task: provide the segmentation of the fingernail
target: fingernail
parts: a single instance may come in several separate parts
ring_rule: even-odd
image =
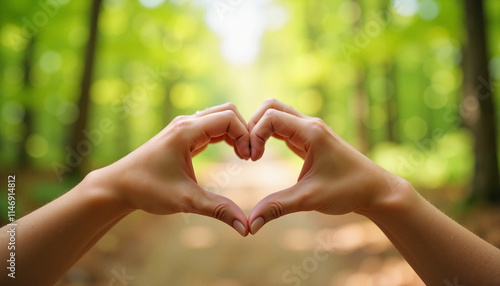
[[[253,221],[253,222],[250,228],[251,228],[251,233],[254,234],[259,230],[261,229],[264,224],[264,220],[263,217],[260,217]]]
[[[244,237],[246,233],[246,229],[243,225],[242,223],[237,220],[234,220],[233,223],[233,227],[238,233]]]

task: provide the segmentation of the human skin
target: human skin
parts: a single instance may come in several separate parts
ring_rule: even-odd
[[[17,221],[16,238],[16,279],[7,278],[7,269],[3,268],[0,279],[1,285],[52,285],[111,228],[125,216],[136,210],[162,215],[184,212],[199,214],[217,218],[234,228],[245,237],[249,229],[253,235],[267,222],[293,212],[316,211],[330,215],[338,215],[352,212],[364,215],[375,223],[388,237],[427,285],[447,285],[444,281],[456,281],[461,285],[500,285],[500,251],[453,221],[421,197],[407,181],[383,169],[350,146],[321,120],[303,115],[291,107],[271,98],[259,108],[247,125],[233,104],[228,104],[210,108],[195,115],[177,117],[164,130],[133,152],[110,166],[91,172],[80,184],[66,194]],[[208,144],[224,140],[233,147],[239,158],[257,160],[263,155],[266,141],[272,136],[284,140],[291,150],[304,159],[304,165],[296,185],[267,196],[254,207],[247,219],[242,210],[230,200],[204,190],[197,184],[192,165],[191,158],[205,149]],[[0,243],[6,245],[9,240],[7,225],[0,229]],[[0,247],[0,257],[9,255],[6,247]]]
[[[261,200],[252,210],[248,219],[251,233],[254,234],[266,223],[287,214],[302,211],[316,211],[330,215],[339,215],[353,212],[365,216],[376,224],[386,235],[427,285],[445,285],[450,281],[464,285],[500,285],[500,250],[486,242],[445,215],[427,201],[406,181],[382,168],[357,151],[341,138],[320,119],[305,116],[291,107],[271,98],[261,106],[248,123],[252,151],[251,160],[258,160],[263,154],[266,141],[272,136],[282,140],[298,155],[304,159],[304,164],[297,183],[291,187],[272,194]]]
[[[224,140],[234,147],[237,155],[243,159],[250,159],[249,136],[245,121],[232,103],[207,109],[195,115],[178,117],[156,136],[122,159],[104,168],[94,171],[87,175],[83,181],[64,195],[16,221],[16,270],[15,279],[8,277],[8,268],[1,267],[0,285],[52,285],[115,224],[133,211],[141,210],[154,214],[168,215],[181,212],[201,214],[218,219],[234,228],[243,236],[248,235],[247,218],[243,211],[231,200],[202,189],[197,183],[192,164],[191,158],[206,148],[208,144]],[[0,229],[0,257],[7,259],[11,252],[6,248],[9,240],[9,225]]]

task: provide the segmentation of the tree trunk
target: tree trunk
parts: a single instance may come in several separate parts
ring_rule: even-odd
[[[391,142],[399,143],[400,142],[397,130],[396,130],[398,118],[397,113],[398,110],[397,105],[398,103],[397,98],[395,70],[396,67],[392,61],[387,61],[385,65],[385,83],[386,103],[387,125],[387,140]]]
[[[24,88],[22,92],[24,93],[26,97],[24,102],[25,112],[23,122],[24,120],[25,129],[20,146],[19,155],[19,165],[22,169],[28,166],[30,162],[30,159],[26,147],[29,136],[33,134],[34,126],[34,121],[32,97],[32,89],[31,72],[33,67],[34,57],[35,37],[30,37],[30,38],[26,47],[24,56],[23,61],[24,77],[23,82]]]
[[[475,118],[472,122],[471,128],[475,138],[474,150],[475,156],[475,172],[472,187],[472,199],[475,200],[491,202],[500,202],[500,181],[498,171],[498,163],[496,137],[495,109],[488,68],[488,64],[486,30],[482,0],[465,0],[466,25],[468,34],[467,58],[466,68],[469,71],[464,71],[465,79],[465,86],[466,90],[464,108],[468,107],[467,102],[474,100],[478,107]]]
[[[358,145],[358,149],[361,153],[366,154],[370,149],[372,147],[370,135],[370,131],[367,126],[365,122],[366,118],[370,118],[369,105],[370,104],[369,100],[365,82],[366,80],[366,71],[363,64],[357,63],[355,70],[356,75],[355,90],[355,117],[357,120],[358,135],[359,139]],[[364,15],[361,14],[358,20],[353,23],[353,30],[357,33],[362,33],[364,23],[363,19]],[[363,11],[362,1],[357,0],[353,2],[355,2],[360,6],[360,10]]]
[[[90,88],[92,80],[95,60],[95,56],[98,32],[98,21],[101,8],[102,0],[93,0],[90,13],[90,34],[86,50],[84,69],[82,75],[80,96],[78,102],[79,112],[79,116],[72,128],[69,140],[69,148],[79,156],[80,161],[74,171],[74,172],[82,174],[86,160],[91,150],[85,150],[88,146],[80,143],[86,141],[83,132],[87,125],[90,106],[89,98]]]

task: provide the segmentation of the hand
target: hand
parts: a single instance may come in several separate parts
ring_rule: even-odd
[[[243,159],[250,159],[249,136],[245,122],[236,108],[232,103],[206,109],[194,115],[177,117],[161,132],[130,154],[115,163],[96,172],[100,180],[130,211],[140,209],[153,214],[194,213],[208,216],[221,220],[234,228],[243,236],[248,235],[247,218],[243,211],[231,200],[202,189],[197,183],[191,158],[206,148],[208,144],[224,140],[234,148],[237,155]]]
[[[265,102],[252,117],[248,125],[250,133],[251,157],[253,161],[260,159],[264,151],[265,142],[272,136],[285,141],[289,148],[305,160],[297,182],[294,186],[272,194],[263,199],[253,208],[248,219],[251,233],[255,234],[265,223],[290,213],[302,211],[318,211],[326,214],[337,215],[353,212],[362,212],[373,210],[379,200],[385,199],[390,191],[390,185],[399,181],[403,180],[383,169],[356,150],[341,138],[320,119],[308,117],[289,106],[271,98]]]

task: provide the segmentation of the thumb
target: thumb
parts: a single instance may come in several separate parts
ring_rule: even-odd
[[[252,210],[249,216],[248,223],[250,233],[254,234],[262,228],[262,226],[270,221],[291,213],[310,210],[307,206],[307,194],[300,182],[291,187],[267,196],[258,203]]]
[[[190,212],[211,217],[219,220],[227,224],[236,230],[241,235],[244,237],[248,235],[248,226],[246,216],[242,209],[231,200],[223,196],[218,195],[198,187],[200,192],[192,199],[192,206],[189,211]]]

